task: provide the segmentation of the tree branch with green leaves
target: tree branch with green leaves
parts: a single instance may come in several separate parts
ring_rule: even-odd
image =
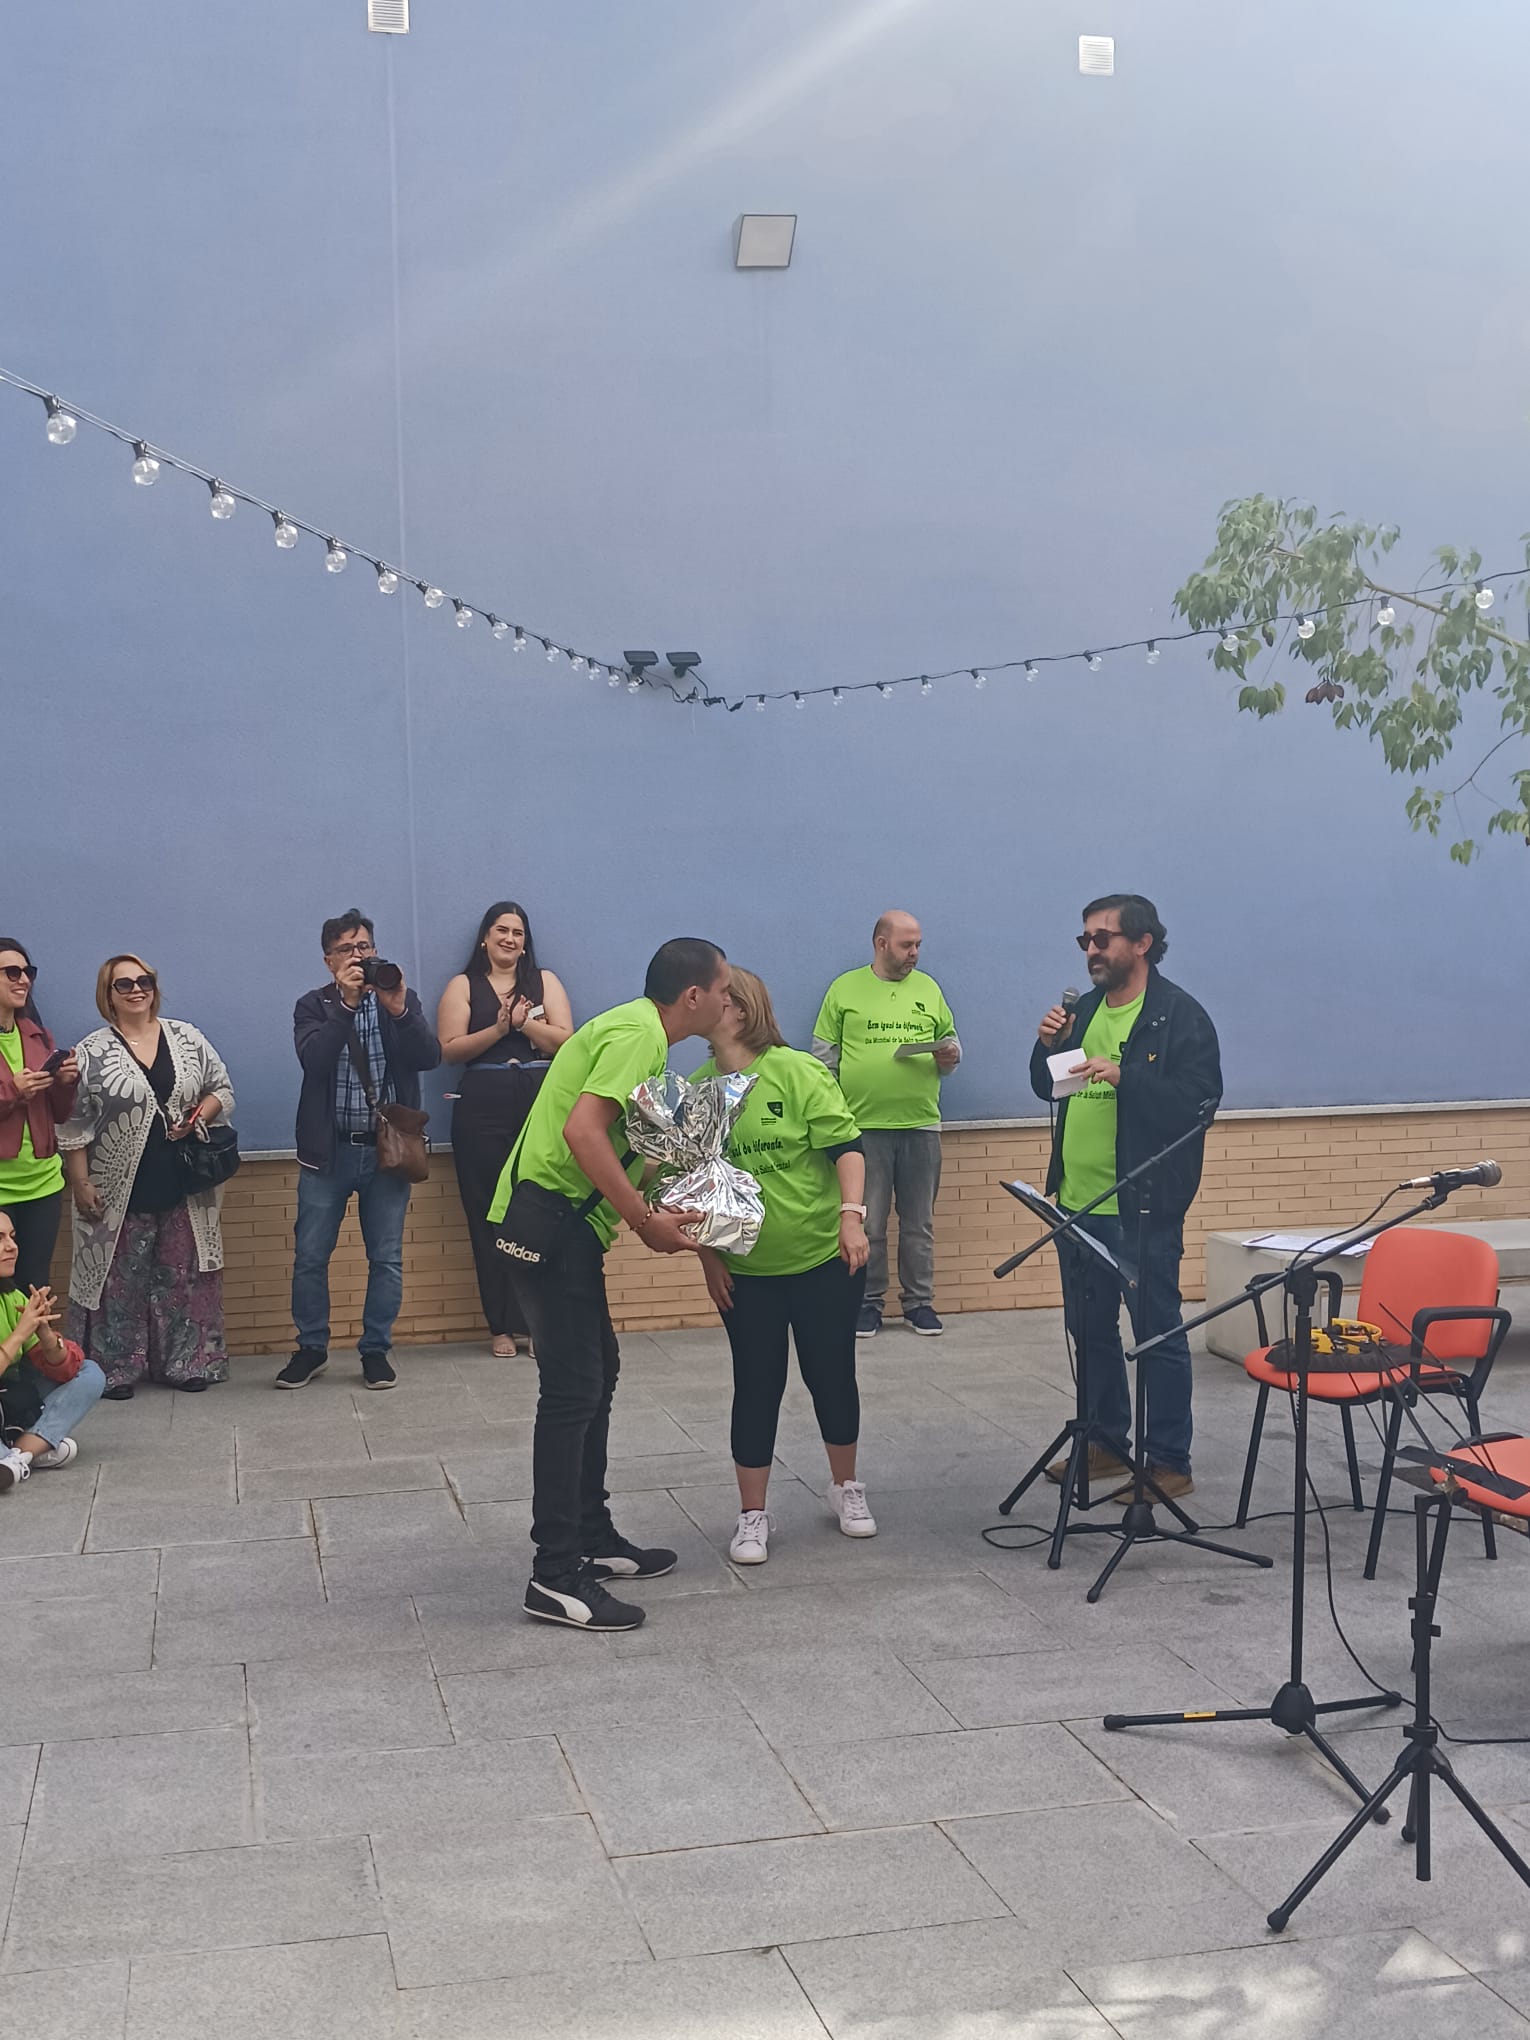
[[[1362,729],[1381,746],[1388,769],[1415,782],[1405,804],[1411,825],[1438,837],[1447,801],[1464,833],[1449,846],[1452,859],[1467,865],[1482,849],[1461,812],[1460,795],[1474,791],[1489,807],[1483,833],[1530,838],[1530,762],[1508,772],[1508,796],[1483,789],[1477,776],[1508,747],[1530,741],[1530,644],[1490,619],[1493,606],[1525,589],[1526,572],[1489,585],[1482,581],[1480,555],[1442,546],[1430,558],[1438,571],[1409,589],[1394,586],[1383,565],[1399,539],[1399,530],[1335,516],[1321,524],[1314,507],[1255,495],[1223,506],[1212,553],[1174,596],[1175,611],[1193,627],[1223,632],[1210,654],[1212,665],[1241,681],[1237,707],[1262,719],[1283,710],[1288,694],[1280,678],[1250,678],[1258,660],[1285,651],[1313,672],[1304,701],[1329,708],[1337,727]],[[1451,754],[1469,697],[1478,692],[1498,700],[1503,734],[1455,785],[1432,784],[1433,771]]]

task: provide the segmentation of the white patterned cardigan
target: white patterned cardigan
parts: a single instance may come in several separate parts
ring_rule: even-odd
[[[74,1112],[57,1130],[61,1150],[89,1149],[89,1178],[104,1202],[101,1220],[93,1222],[74,1210],[70,1299],[84,1309],[97,1309],[109,1273],[135,1178],[158,1107],[147,1075],[112,1027],[97,1029],[76,1047],[81,1077]],[[185,1119],[201,1099],[211,1093],[220,1099],[225,1121],[233,1111],[234,1100],[227,1069],[205,1036],[191,1024],[161,1017],[160,1025],[174,1063],[175,1083],[165,1111],[173,1124]],[[221,1187],[189,1197],[186,1206],[196,1244],[199,1270],[207,1272],[222,1268]]]

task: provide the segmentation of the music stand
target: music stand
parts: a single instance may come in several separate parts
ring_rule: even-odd
[[[1049,1570],[1060,1568],[1065,1538],[1079,1529],[1105,1527],[1070,1524],[1072,1508],[1089,1509],[1088,1448],[1092,1442],[1108,1443],[1088,1416],[1087,1387],[1087,1340],[1082,1328],[1075,1344],[1075,1410],[999,1507],[1002,1515],[1009,1516],[1021,1496],[1046,1469],[1056,1452],[1066,1451],[1067,1467],[1062,1479],[1056,1525],[1052,1535],[1047,1562]],[[996,1276],[1006,1274],[1050,1239],[1058,1251],[1061,1272],[1061,1236],[1075,1239],[1105,1267],[1124,1296],[1135,1279],[1099,1240],[1074,1226],[1067,1216],[1029,1182],[1001,1180],[1001,1186],[1048,1228],[1046,1234],[995,1272]]]
[[[1370,1821],[1383,1817],[1384,1803],[1405,1780],[1411,1788],[1402,1839],[1414,1845],[1416,1880],[1432,1880],[1430,1782],[1439,1778],[1524,1883],[1530,1886],[1530,1867],[1463,1784],[1439,1748],[1440,1731],[1431,1711],[1431,1643],[1439,1633],[1434,1617],[1453,1499],[1449,1487],[1441,1494],[1423,1494],[1415,1497],[1416,1555],[1416,1591],[1411,1599],[1415,1686],[1413,1717],[1406,1729],[1404,1749],[1395,1766],[1283,1902],[1266,1915],[1268,1926],[1283,1931],[1293,1913]],[[1432,1515],[1437,1520],[1432,1546],[1426,1529]]]
[[[1087,1454],[1092,1439],[1108,1444],[1089,1417],[1087,1394],[1087,1341],[1083,1335],[1077,1341],[1075,1412],[999,1508],[1005,1516],[1065,1442],[1069,1452],[1047,1564],[1051,1570],[1059,1568],[1064,1541],[1068,1535],[1102,1534],[1117,1539],[1119,1545],[1085,1596],[1094,1605],[1127,1552],[1137,1543],[1158,1542],[1186,1545],[1269,1570],[1274,1560],[1200,1537],[1198,1522],[1153,1483],[1145,1471],[1145,1398],[1143,1380],[1137,1382],[1133,1443],[1125,1458],[1135,1495],[1118,1523],[1071,1523],[1072,1506],[1089,1509]],[[1132,1292],[1138,1287],[1137,1271],[1118,1259],[1078,1223],[1090,1210],[1114,1196],[1121,1187],[1144,1179],[1169,1155],[1205,1131],[1203,1119],[1070,1216],[1025,1182],[1003,1182],[1003,1187],[1047,1226],[1049,1232],[995,1269],[996,1278],[1008,1274],[1050,1239],[1061,1255],[1061,1239],[1071,1237],[1108,1269],[1130,1313]],[[1172,1531],[1160,1528],[1144,1491],[1148,1488],[1184,1528]],[[1139,1260],[1143,1250],[1147,1211],[1145,1187],[1138,1231]]]

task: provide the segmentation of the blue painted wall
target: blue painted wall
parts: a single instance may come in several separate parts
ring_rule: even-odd
[[[1408,570],[1445,537],[1512,561],[1524,514],[1527,280],[1501,230],[1530,167],[1522,95],[1530,22],[1495,4],[1076,5],[1058,0],[418,0],[407,40],[367,35],[362,0],[267,0],[258,8],[9,0],[0,84],[0,361],[482,601],[598,652],[694,644],[717,684],[768,687],[975,663],[1168,628],[1168,595],[1205,551],[1222,500],[1258,488],[1403,523]],[[1528,1088],[1496,1016],[1527,1001],[1524,851],[1506,846],[1465,875],[1408,831],[1378,755],[1308,711],[1256,728],[1195,651],[1047,678],[724,717],[614,693],[375,591],[364,567],[331,580],[312,545],[284,555],[252,512],[216,526],[195,483],[130,487],[125,454],[91,434],[52,450],[33,401],[0,396],[1,643],[10,802],[5,923],[39,952],[44,1010],[62,1035],[84,1029],[95,963],[121,943],[161,966],[170,1009],[203,1023],[233,1064],[249,1144],[290,1143],[292,998],[319,978],[318,920],[358,900],[432,1004],[490,898],[522,896],[582,1015],[632,992],[658,939],[704,931],[766,975],[796,1036],[886,904],[917,910],[970,1052],[946,1099],[953,1118],[1030,1112],[1023,1066],[1036,1013],[1081,972],[1070,940],[1084,899],[1115,885],[1153,893],[1172,929],[1171,969],[1217,1016],[1235,1104],[1518,1095]],[[730,223],[744,209],[801,215],[789,274],[735,274]],[[1116,33],[1118,76],[1077,76],[1079,31]]]

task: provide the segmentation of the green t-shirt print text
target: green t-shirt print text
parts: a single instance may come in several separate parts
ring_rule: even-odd
[[[503,1169],[487,1217],[496,1224],[504,1217],[514,1183],[525,1178],[580,1205],[595,1189],[573,1158],[562,1131],[579,1095],[586,1093],[614,1101],[621,1107],[609,1133],[617,1157],[627,1152],[623,1115],[631,1093],[642,1082],[661,1073],[667,1064],[668,1040],[656,1006],[644,997],[592,1017],[561,1046],[551,1063],[526,1122]],[[610,1247],[620,1221],[613,1207],[603,1199],[588,1218],[604,1247]],[[627,1168],[631,1181],[639,1180],[644,1163],[637,1158]]]
[[[1063,1129],[1060,1201],[1072,1211],[1090,1202],[1116,1180],[1117,1093],[1113,1085],[1097,1079],[1068,1100]],[[1142,1010],[1146,991],[1131,1002],[1114,1008],[1102,1000],[1086,1030],[1076,1059],[1104,1058],[1119,1064],[1122,1050]],[[1118,1215],[1118,1201],[1112,1197],[1096,1208],[1101,1215]]]
[[[729,1160],[758,1180],[766,1211],[759,1238],[748,1256],[722,1255],[729,1269],[751,1275],[799,1274],[821,1265],[838,1253],[841,1201],[837,1168],[826,1150],[854,1141],[859,1133],[840,1088],[826,1068],[813,1056],[790,1048],[770,1047],[747,1067],[754,1080],[729,1140]],[[717,1074],[715,1062],[707,1061],[696,1074],[697,1080]]]
[[[902,1043],[943,1041],[956,1036],[954,1020],[937,983],[917,969],[901,980],[884,980],[868,965],[836,977],[827,991],[814,1026],[814,1037],[839,1048],[838,1078],[849,1112],[861,1130],[901,1130],[938,1125],[940,1118],[940,1072],[929,1054],[897,1060],[894,1052]]]

